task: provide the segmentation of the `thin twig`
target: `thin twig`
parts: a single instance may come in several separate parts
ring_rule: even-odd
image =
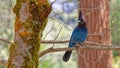
[[[53,30],[54,26],[54,21],[52,27],[52,28],[47,32],[43,39],[45,39],[49,33]]]
[[[62,29],[62,27],[61,27],[57,35],[54,40],[55,41],[58,37]]]
[[[12,42],[8,41],[8,40],[0,38],[0,41],[10,44],[12,44]]]
[[[5,66],[7,62],[6,60],[0,60],[0,65],[1,65]]]
[[[12,0],[10,0],[10,4],[11,10],[13,7],[13,5]]]
[[[63,43],[69,43],[69,40],[59,41],[49,40],[45,40],[40,42],[43,44],[63,44],[61,43],[65,44]],[[98,43],[87,41],[85,41],[84,44],[86,45],[90,45],[95,46],[93,45],[98,46],[106,46],[100,43]]]
[[[42,40],[41,43],[44,44],[57,44],[68,43],[70,41],[68,40],[61,41],[49,40]],[[105,46],[105,45],[98,43],[87,41],[85,41],[84,44],[87,45],[92,45],[92,46],[94,45],[97,46],[95,45],[100,46]],[[13,43],[5,39],[1,39],[0,37],[0,41],[10,44],[14,44]],[[117,46],[119,45],[114,45]]]
[[[58,12],[60,13],[56,13],[52,16],[49,17],[51,18],[56,17],[58,15],[62,14],[64,12]]]
[[[51,4],[52,5],[58,0],[54,0]]]
[[[58,37],[62,29],[62,27],[61,27],[57,35],[54,40],[55,41]],[[54,44],[53,42],[53,46],[54,48]]]
[[[58,13],[59,12],[56,13],[53,11],[55,15],[49,17],[52,18],[63,13],[64,13],[65,9],[64,7],[64,3],[62,3],[63,6],[62,7],[63,11]],[[57,9],[56,8],[56,10],[57,10]]]
[[[44,44],[56,44],[67,43],[70,41],[68,40],[60,41],[48,40],[42,40],[41,43]],[[101,38],[101,35],[106,33],[110,33],[112,31],[106,31],[108,32],[98,33],[92,33],[87,35],[90,36],[100,36]],[[90,43],[90,44],[93,43],[94,46],[94,42],[93,42],[85,42],[89,44]],[[96,43],[99,45],[102,45],[100,43]],[[95,44],[95,45],[96,45],[96,44]]]
[[[67,43],[70,41],[68,40],[59,41],[47,40],[42,40],[41,43],[44,44],[56,44]]]

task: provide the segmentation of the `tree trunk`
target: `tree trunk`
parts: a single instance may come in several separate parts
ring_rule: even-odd
[[[88,35],[87,41],[91,41],[96,43],[105,44],[111,44],[110,36],[111,32],[110,34],[109,14],[109,0],[79,0],[79,11],[80,9],[83,13],[83,14],[85,17],[87,24],[87,26],[89,34],[93,34],[89,36]],[[110,51],[93,50],[91,50],[81,49],[83,50],[79,50],[78,57],[78,68],[112,68],[112,52]]]
[[[38,58],[39,60],[38,54],[40,46],[40,42],[42,34],[43,31],[47,23],[47,18],[49,14],[51,11],[51,6],[48,2],[47,0],[16,0],[17,3],[16,4],[13,10],[13,11],[16,15],[15,20],[15,29],[14,44],[13,43],[10,47],[10,53],[8,62],[6,66],[6,68],[38,68],[38,63],[39,65]]]

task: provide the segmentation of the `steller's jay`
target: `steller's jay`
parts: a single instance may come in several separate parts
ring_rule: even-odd
[[[69,46],[70,47],[74,47],[76,43],[78,44],[82,44],[85,40],[87,36],[88,32],[86,27],[86,23],[84,19],[83,18],[82,13],[80,10],[78,20],[78,24],[74,30],[73,31],[70,39]],[[63,57],[63,61],[66,62],[68,61],[71,55],[72,51],[66,51]]]

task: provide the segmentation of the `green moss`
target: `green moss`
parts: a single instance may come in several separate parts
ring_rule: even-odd
[[[21,25],[24,30],[23,32],[19,32],[19,31],[21,28],[16,31],[16,33],[17,31],[19,36],[24,42],[25,43],[26,43],[28,47],[30,46],[30,49],[28,49],[28,53],[27,51],[24,53],[18,54],[23,57],[24,57],[25,61],[24,60],[23,67],[21,68],[38,68],[39,61],[38,60],[39,56],[37,55],[39,54],[40,42],[41,38],[40,33],[42,33],[47,23],[48,16],[51,10],[51,5],[46,1],[48,0],[40,0],[40,2],[36,2],[39,0],[29,0],[31,1],[27,1],[27,2],[31,4],[28,5],[29,13],[31,14],[30,18],[29,16],[27,20],[26,18],[26,21]],[[25,3],[26,1],[27,0],[17,0],[17,2],[13,10],[16,15],[18,18],[19,20],[19,12],[23,3]],[[15,66],[11,64],[11,59],[12,59],[14,55],[13,53],[16,46],[17,45],[21,45],[16,43],[14,44],[12,44],[10,48],[10,54],[9,61],[7,67],[7,68],[11,68]],[[29,36],[29,30],[31,31]],[[36,4],[36,3],[40,3],[41,4]],[[14,22],[17,23],[19,22]],[[18,42],[20,41],[15,41]],[[21,23],[20,21],[19,23]],[[24,55],[25,53],[25,57]]]
[[[6,68],[12,68],[13,65],[11,64],[11,60],[13,56],[12,57],[12,53],[13,53],[16,46],[15,42],[14,44],[12,44],[10,45],[10,49],[9,50],[10,54],[9,57],[10,55],[7,65],[6,63]]]
[[[52,9],[48,7],[44,7],[44,6],[48,6],[48,4],[44,5],[39,4],[41,5],[36,5],[34,1],[32,4],[33,4],[30,10],[30,12],[32,16],[32,18],[30,18],[34,21],[31,22],[30,28],[31,28],[33,32],[33,36],[32,34],[30,41],[29,39],[29,43],[32,47],[30,50],[31,55],[32,53],[32,59],[28,65],[26,61],[25,64],[27,64],[27,66],[31,66],[32,67],[30,68],[34,68],[32,66],[36,66],[35,68],[37,68],[39,63],[38,59],[39,57],[38,56],[39,52],[40,42],[41,36],[39,36],[39,33],[42,33],[47,23],[47,18],[49,14],[49,12],[44,12],[47,10]],[[28,19],[27,21],[29,21]]]
[[[14,5],[13,11],[17,16],[19,19],[19,11],[22,5],[25,1],[26,0],[17,0],[16,3],[15,7]]]
[[[15,42],[14,44],[11,44],[10,47],[9,51],[12,52],[13,52],[13,51],[16,46]]]

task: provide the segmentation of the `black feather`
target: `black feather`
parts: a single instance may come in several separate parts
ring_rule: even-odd
[[[72,51],[66,51],[63,57],[63,61],[66,62],[68,61],[71,55]]]
[[[81,11],[79,11],[79,15],[78,20],[79,23],[84,23],[85,21]]]

